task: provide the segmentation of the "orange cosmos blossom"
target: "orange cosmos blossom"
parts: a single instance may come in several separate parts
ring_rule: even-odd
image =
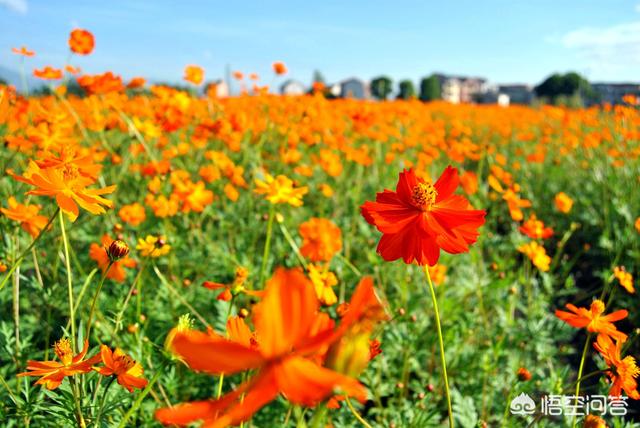
[[[531,214],[529,218],[519,228],[520,232],[524,234],[533,239],[546,239],[553,236],[554,230],[550,227],[546,227],[543,221],[537,219],[536,214]]]
[[[640,233],[640,218],[639,216],[636,220],[634,225],[637,232]]]
[[[579,308],[572,304],[566,304],[566,306],[571,312],[556,310],[555,315],[568,324],[576,328],[585,328],[590,332],[609,336],[623,342],[627,339],[627,335],[617,330],[613,322],[626,318],[628,314],[628,310],[619,310],[604,316],[605,304],[600,300],[594,300],[589,309],[581,307]]]
[[[330,261],[334,255],[338,253],[342,248],[342,237],[340,228],[331,221],[327,219],[314,217],[299,226],[299,232],[303,239],[303,242],[300,251],[303,256],[314,262],[325,261]]]
[[[135,202],[135,203],[128,205],[124,205],[118,212],[119,217],[126,223],[130,224],[132,226],[137,226],[146,220],[146,215],[145,208],[139,203]]]
[[[626,271],[624,267],[618,267],[617,265],[614,269],[614,276],[619,282],[622,287],[626,289],[626,291],[632,294],[636,292],[635,291],[632,274]]]
[[[53,68],[50,66],[46,66],[42,69],[33,69],[33,75],[38,78],[46,80],[57,80],[62,78],[63,74],[62,70]]]
[[[444,171],[439,179],[433,184],[417,177],[411,168],[400,173],[396,191],[386,190],[377,194],[375,202],[365,202],[360,209],[366,221],[375,226],[383,235],[377,247],[378,252],[387,262],[402,258],[407,265],[415,261],[419,265],[435,265],[438,261],[441,249],[452,254],[467,252],[470,244],[475,242],[479,234],[477,229],[485,223],[485,210],[472,210],[468,201],[463,196],[453,195],[459,184],[457,169],[449,166]]]
[[[79,206],[93,214],[101,214],[105,212],[104,206],[112,208],[113,202],[100,196],[115,192],[116,186],[114,185],[99,189],[88,189],[87,187],[93,184],[95,180],[81,174],[80,170],[73,164],[67,164],[61,167],[41,168],[36,162],[30,161],[29,165],[23,176],[11,175],[17,180],[32,185],[38,189],[26,192],[26,194],[55,197],[58,205],[71,221],[75,221],[79,214]]]
[[[203,421],[208,428],[220,428],[246,421],[258,410],[281,394],[294,404],[313,406],[332,396],[336,388],[362,401],[366,398],[366,390],[357,380],[321,365],[322,356],[326,351],[328,346],[344,336],[351,327],[357,324],[365,326],[367,317],[376,313],[382,306],[376,296],[370,278],[362,281],[353,296],[349,310],[345,314],[339,327],[335,328],[327,314],[319,311],[319,304],[312,286],[299,270],[278,269],[271,280],[267,284],[263,300],[254,307],[253,324],[255,328],[255,336],[244,327],[241,337],[227,339],[213,332],[183,331],[175,332],[170,348],[192,369],[213,374],[231,374],[247,370],[256,370],[254,378],[242,384],[234,391],[217,400],[209,400],[181,404],[174,407],[161,409],[156,412],[156,418],[163,424],[186,425],[196,421]]]
[[[242,72],[238,71],[234,71],[233,73],[233,77],[237,80],[242,80],[244,78],[244,74]]]
[[[91,244],[89,252],[89,257],[96,262],[103,273],[104,273],[108,266],[109,266],[110,260],[107,250],[114,240],[106,234],[101,237],[101,245],[96,243]],[[132,268],[136,266],[135,260],[131,259],[127,255],[122,258],[113,262],[106,276],[106,278],[112,279],[118,282],[124,282],[126,276],[125,267]]]
[[[204,68],[194,65],[186,65],[184,72],[184,80],[192,83],[196,85],[200,85],[204,79]]]
[[[276,61],[278,62],[274,62],[272,65],[274,72],[278,75],[283,75],[287,73],[287,69],[286,65],[282,62],[280,61]]]
[[[551,258],[547,254],[545,248],[536,241],[532,241],[528,243],[520,245],[517,249],[520,252],[526,255],[530,260],[540,271],[545,272],[550,271]]]
[[[118,383],[130,392],[135,388],[142,389],[147,385],[148,381],[142,377],[143,371],[143,367],[120,349],[116,348],[113,352],[107,345],[101,345],[101,351],[99,357],[105,366],[93,369],[104,376],[115,376]]]
[[[81,71],[82,70],[78,67],[75,67],[71,65],[65,65],[65,67],[64,67],[67,72],[73,75],[76,75],[80,73]]]
[[[0,208],[0,212],[10,219],[15,221],[20,222],[21,227],[33,237],[35,238],[46,225],[48,221],[47,217],[38,214],[41,208],[41,205],[26,205],[18,203],[16,199],[13,196],[8,198],[8,208]]]
[[[21,55],[27,57],[32,57],[36,54],[34,53],[36,52],[28,50],[25,46],[20,47],[22,48],[12,48],[12,52],[18,55]]]
[[[144,87],[146,83],[146,79],[142,77],[133,77],[129,82],[126,87],[129,89],[135,89]]]
[[[565,192],[560,192],[555,196],[554,201],[555,205],[558,210],[559,211],[565,214],[569,213],[571,210],[573,205],[573,201]]]
[[[74,29],[70,34],[69,42],[68,41],[70,49],[75,53],[81,55],[89,55],[93,50],[95,46],[95,39],[92,33],[86,30],[82,29]]]
[[[247,290],[244,286],[249,274],[248,270],[242,266],[236,267],[234,281],[230,284],[225,284],[209,281],[204,281],[203,286],[208,289],[213,290],[221,290],[217,297],[217,300],[230,301],[234,295],[242,293],[256,297],[261,297],[264,293],[261,291],[257,291]]]
[[[637,383],[635,379],[640,373],[640,368],[637,366],[635,358],[631,356],[621,357],[621,354],[623,341],[618,340],[614,343],[610,336],[604,335],[599,335],[594,346],[603,357],[610,370],[607,374],[612,382],[609,395],[617,397],[621,395],[623,390],[630,398],[636,400],[640,399],[640,394],[637,390]]]
[[[87,373],[91,371],[92,365],[100,361],[100,356],[98,355],[86,360],[84,358],[88,350],[88,341],[85,340],[83,348],[81,352],[74,356],[70,341],[66,337],[56,342],[54,346],[54,352],[60,361],[39,361],[29,360],[27,364],[27,371],[17,375],[18,377],[29,376],[36,376],[41,377],[34,383],[43,385],[50,390],[56,389],[67,376],[73,376],[77,374]]]
[[[303,197],[308,191],[308,187],[304,186],[298,188],[294,186],[294,181],[283,175],[278,175],[275,178],[269,174],[264,174],[264,180],[257,178],[254,180],[256,187],[254,190],[255,193],[265,195],[265,199],[266,199],[273,204],[282,204],[287,203],[295,207],[299,207],[303,205]]]

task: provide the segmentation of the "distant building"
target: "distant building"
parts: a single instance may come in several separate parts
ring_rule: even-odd
[[[506,85],[499,85],[497,88],[498,92],[508,95],[510,100],[510,104],[530,104],[534,98],[533,89],[530,85],[522,84],[510,84]]]
[[[455,76],[440,74],[436,74],[436,76],[440,82],[442,99],[455,104],[460,103],[469,103],[474,102],[479,96],[488,92],[489,90],[487,80],[483,78],[462,76]]]
[[[293,79],[289,79],[282,84],[280,88],[280,93],[283,95],[302,95],[306,93],[306,89],[303,83]]]
[[[510,105],[510,98],[508,94],[498,92],[497,88],[493,88],[484,93],[475,95],[474,101],[481,104],[496,104],[505,107]]]
[[[370,99],[370,89],[368,84],[361,80],[357,78],[351,78],[346,80],[345,80],[340,83],[340,96],[344,98],[363,99]]]
[[[640,83],[595,83],[591,85],[594,90],[599,96],[602,103],[617,104],[621,104],[623,95],[631,94],[640,96]]]

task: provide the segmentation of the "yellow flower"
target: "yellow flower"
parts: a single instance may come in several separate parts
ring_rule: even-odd
[[[521,245],[518,249],[518,251],[525,254],[537,268],[546,273],[550,268],[551,258],[547,255],[544,247],[535,241],[531,241],[530,243]]]
[[[139,238],[136,248],[140,253],[143,257],[151,257],[156,258],[166,254],[171,250],[171,246],[166,243],[165,238],[161,236],[155,237],[157,236],[147,235],[145,239]]]
[[[308,266],[309,276],[314,286],[319,301],[325,305],[330,306],[337,302],[337,297],[332,287],[336,285],[338,281],[335,275],[326,268],[318,265],[309,264]]]
[[[633,277],[631,273],[625,271],[624,267],[614,267],[614,277],[619,280],[620,285],[626,289],[631,294],[635,293],[635,290],[633,282]]]
[[[264,180],[256,178],[255,181],[256,188],[254,193],[265,195],[265,199],[274,204],[280,204],[287,203],[293,206],[298,207],[303,205],[302,197],[308,192],[308,188],[306,187],[295,188],[292,180],[284,175],[278,175],[275,178],[269,174],[265,174]]]
[[[433,282],[436,286],[442,284],[446,278],[447,267],[440,264],[436,264],[436,265],[428,267],[430,276]]]

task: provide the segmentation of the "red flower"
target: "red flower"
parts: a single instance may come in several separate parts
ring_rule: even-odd
[[[459,185],[458,170],[449,166],[434,184],[417,177],[411,168],[400,173],[396,191],[386,190],[377,194],[375,202],[367,201],[360,209],[367,222],[376,226],[379,231],[383,233],[377,248],[378,253],[388,262],[402,258],[406,264],[415,262],[420,265],[435,265],[439,259],[440,249],[452,254],[467,252],[470,244],[474,243],[479,235],[478,228],[485,223],[485,210],[473,210],[468,201],[462,196],[453,194]]]

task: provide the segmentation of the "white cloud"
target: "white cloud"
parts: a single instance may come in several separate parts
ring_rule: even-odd
[[[26,14],[28,10],[27,0],[0,0],[0,6],[4,7],[20,14]]]
[[[587,27],[568,32],[560,38],[560,43],[567,48],[574,50],[583,58],[592,73],[601,76],[607,73],[617,72],[625,75],[631,75],[631,70],[640,64],[640,21],[636,21],[607,27]]]

